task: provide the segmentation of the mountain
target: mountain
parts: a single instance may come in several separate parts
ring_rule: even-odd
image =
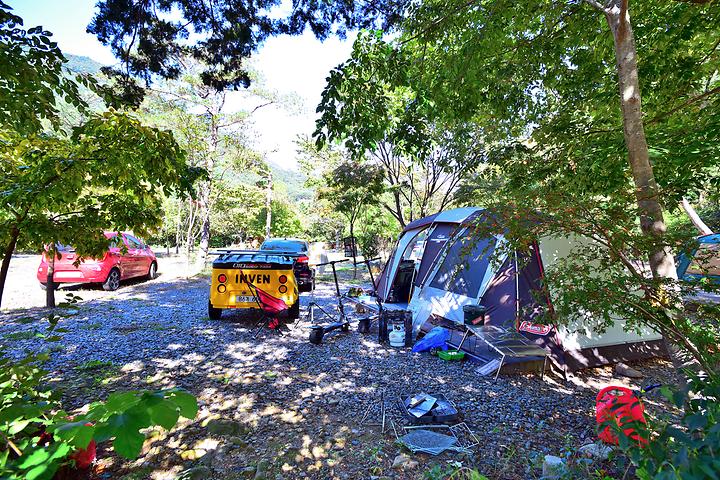
[[[81,73],[96,74],[100,72],[100,68],[104,66],[104,65],[86,56],[75,55],[66,53],[64,55],[68,61],[65,65],[66,68],[71,71],[77,73]]]
[[[299,171],[282,169],[271,164],[273,175],[273,180],[277,182],[281,182],[286,185],[288,192],[288,197],[294,202],[305,200],[310,200],[313,198],[314,194],[313,190],[305,186],[307,176]]]

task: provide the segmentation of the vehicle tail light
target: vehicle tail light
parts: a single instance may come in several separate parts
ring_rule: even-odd
[[[288,289],[287,290],[287,286],[283,285],[281,285],[278,289],[278,291],[282,294],[286,293]]]
[[[285,284],[287,281],[287,276],[285,275],[280,275],[278,280],[281,284]]]
[[[218,281],[221,283],[225,283],[227,280],[227,278],[225,274],[220,274],[218,277]]]
[[[306,263],[309,261],[309,257],[304,255],[297,257],[297,262],[300,263]]]
[[[223,284],[222,284],[217,287],[217,291],[220,293],[225,293],[226,291],[227,290],[225,285]]]

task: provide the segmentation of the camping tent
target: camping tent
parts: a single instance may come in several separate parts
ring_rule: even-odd
[[[601,334],[592,329],[592,318],[579,318],[569,325],[543,328],[532,321],[542,311],[552,310],[552,298],[543,298],[538,294],[545,269],[569,254],[574,244],[588,239],[542,239],[531,246],[529,252],[510,251],[502,234],[486,235],[487,229],[479,229],[475,226],[490,219],[480,208],[462,208],[444,212],[412,222],[404,229],[390,258],[377,282],[376,295],[390,308],[406,308],[412,312],[414,330],[428,331],[437,320],[464,323],[464,305],[481,305],[486,308],[485,323],[515,330],[548,350],[553,361],[566,371],[620,361],[625,361],[667,353],[662,336],[649,330],[638,332],[624,332],[622,320],[617,319],[615,325]],[[474,355],[473,349],[483,349],[481,342],[463,349]],[[461,334],[455,333],[450,343],[456,342]]]
[[[698,237],[696,248],[690,252],[679,256],[677,270],[678,278],[685,280],[699,280],[706,278],[714,281],[720,284],[720,234],[711,234]]]

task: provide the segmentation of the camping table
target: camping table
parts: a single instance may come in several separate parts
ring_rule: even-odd
[[[497,380],[501,369],[505,361],[506,357],[518,358],[535,357],[543,357],[543,364],[541,378],[544,378],[544,374],[548,355],[548,353],[545,349],[538,346],[521,334],[514,330],[505,329],[497,326],[487,325],[482,326],[470,325],[465,325],[466,331],[457,349],[460,350],[465,340],[471,333],[482,341],[490,348],[495,351],[500,355],[501,359],[494,378]]]

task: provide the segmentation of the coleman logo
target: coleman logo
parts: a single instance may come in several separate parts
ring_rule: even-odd
[[[240,273],[239,281],[240,283],[259,284],[270,284],[270,274],[248,274]]]
[[[548,325],[534,324],[528,321],[524,321],[519,325],[519,330],[522,331],[538,335],[542,335],[544,336],[548,334],[551,330],[552,326]]]

